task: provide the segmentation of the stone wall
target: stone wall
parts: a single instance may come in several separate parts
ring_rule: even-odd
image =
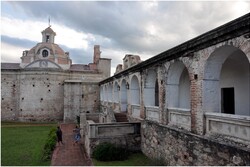
[[[11,71],[13,72],[2,72],[1,90],[2,94],[1,109],[1,120],[8,120],[31,121],[36,121],[34,120],[43,121],[48,121],[63,120],[63,94],[64,80],[69,76],[62,72],[44,71],[29,71],[17,72]]]
[[[98,82],[103,78],[102,74],[95,72],[96,73],[86,72],[73,72],[51,69],[27,69],[23,70],[1,70],[1,120],[4,121],[54,121],[62,121],[64,118],[64,110],[66,113],[85,111],[94,111],[99,110],[99,89]],[[71,80],[73,83],[76,79],[80,80],[81,84],[78,84],[78,87],[70,86]],[[71,85],[77,85],[72,83]]]
[[[141,150],[140,145],[141,141],[140,128],[140,123],[107,123],[97,124],[95,123],[91,120],[89,120],[84,119],[84,114],[81,115],[81,120],[85,121],[86,120],[86,122],[81,122],[81,126],[86,130],[83,133],[85,144],[85,149],[89,156],[92,156],[92,153],[98,144],[106,142],[115,144],[115,145],[123,147],[133,151],[137,151]]]
[[[84,82],[80,80],[67,80],[65,81],[64,90],[64,121],[68,121],[72,122],[77,120],[76,118],[78,115],[79,117],[81,112],[96,113],[99,109],[99,87],[97,82]]]
[[[226,142],[210,138],[203,136],[196,135],[182,130],[167,126],[160,125],[156,123],[148,121],[143,121],[141,127],[141,135],[142,133],[141,144],[142,152],[149,157],[153,158],[162,159],[167,165],[174,166],[179,166],[183,165],[187,166],[192,165],[204,166],[223,165],[250,165],[250,148],[242,145],[237,145],[231,142]]]

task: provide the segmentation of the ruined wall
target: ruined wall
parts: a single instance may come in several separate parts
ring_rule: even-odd
[[[103,73],[103,76],[106,77],[110,77],[111,69],[111,59],[105,58],[100,58],[98,63],[97,66],[98,70],[102,73]]]
[[[28,71],[16,72],[2,72],[2,82],[1,87],[2,95],[1,108],[2,120],[10,120],[29,121],[33,121],[37,120],[42,121],[46,121],[63,120],[63,82],[68,76],[67,74],[59,72],[47,71]]]
[[[2,80],[1,81],[1,120],[3,121],[7,120],[26,121],[62,121],[64,118],[64,108],[66,105],[66,113],[78,113],[83,110],[90,111],[94,111],[98,110],[99,89],[97,82],[103,78],[102,74],[95,72],[72,72],[50,69],[31,69],[27,70],[2,70],[1,73]],[[80,79],[84,82],[86,80],[90,83],[86,84],[83,84],[77,88],[67,91],[65,97],[65,80],[73,80],[75,79]],[[78,103],[80,98],[82,103]],[[68,102],[64,105],[64,101]]]
[[[141,143],[142,152],[149,157],[159,159],[163,159],[166,165],[173,166],[179,166],[183,165],[187,166],[191,165],[198,166],[204,166],[223,165],[221,166],[230,165],[234,166],[239,165],[250,165],[250,148],[242,145],[236,145],[228,140],[226,145],[224,140],[219,141],[214,138],[208,138],[204,136],[199,136],[179,129],[175,129],[168,126],[164,126],[153,122],[147,121],[143,121],[141,127],[141,132],[142,136]]]
[[[19,86],[18,77],[14,71],[10,71],[4,75],[2,73],[1,78],[1,119],[4,120],[17,120],[19,115]]]
[[[63,73],[57,72],[23,72],[19,77],[20,89],[19,115],[19,121],[35,121],[37,120],[42,121],[49,121],[62,120],[63,116],[63,82],[68,76]]]
[[[79,80],[67,80],[65,81],[64,90],[64,121],[76,121],[76,117],[80,115],[81,112],[86,112],[93,113],[99,111],[99,87],[97,82],[86,82]]]

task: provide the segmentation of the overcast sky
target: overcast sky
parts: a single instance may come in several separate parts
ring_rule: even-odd
[[[208,2],[204,1],[149,1],[145,2],[141,1],[75,1],[77,2],[69,1],[22,1],[1,1],[1,62],[7,62],[20,63],[20,58],[22,55],[22,51],[30,49],[42,40],[41,31],[48,27],[48,18],[50,17],[51,28],[56,32],[55,43],[59,44],[64,51],[69,51],[73,64],[87,64],[93,62],[93,49],[94,45],[101,45],[102,57],[112,59],[112,76],[114,72],[117,64],[122,64],[122,60],[126,54],[135,54],[140,55],[141,59],[145,60],[182,43],[241,16],[250,11],[250,1],[212,1]]]

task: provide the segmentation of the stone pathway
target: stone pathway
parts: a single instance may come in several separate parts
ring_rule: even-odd
[[[82,142],[77,144],[73,145],[73,140],[74,136],[73,129],[75,128],[75,124],[61,124],[61,128],[63,133],[63,141],[64,145],[57,145],[53,153],[51,164],[51,166],[92,166],[92,163],[90,159],[86,156]]]

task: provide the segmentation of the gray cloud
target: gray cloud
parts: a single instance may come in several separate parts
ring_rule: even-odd
[[[22,39],[10,37],[5,35],[1,35],[1,41],[4,43],[17,46],[20,47],[27,48],[31,48],[31,46],[35,46],[37,42],[38,43],[37,41],[31,41],[26,39]]]
[[[24,12],[35,20],[46,20],[50,15],[51,19],[51,22],[60,23],[80,32],[89,33],[93,34],[96,38],[96,41],[90,41],[91,45],[98,44],[106,48],[120,50],[124,50],[130,53],[147,54],[153,56],[168,49],[184,42],[231,20],[236,18],[233,9],[234,5],[230,2],[223,1],[219,2],[214,1],[210,2],[190,2],[156,1],[138,2],[110,1],[106,2],[102,1],[81,1],[65,2],[51,1],[47,2],[37,1],[32,2],[8,2],[18,11]],[[155,27],[155,33],[150,33],[150,26]],[[147,6],[144,4],[151,4]],[[74,52],[78,51],[70,51]]]

